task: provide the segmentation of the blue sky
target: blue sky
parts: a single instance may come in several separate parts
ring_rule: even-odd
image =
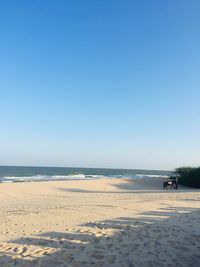
[[[162,1],[126,0],[76,1],[19,1],[0,1],[0,165],[22,165],[67,166],[159,169],[171,169],[184,165],[198,166],[200,158],[200,48],[200,2],[192,0]]]

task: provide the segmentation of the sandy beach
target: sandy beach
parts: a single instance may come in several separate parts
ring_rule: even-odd
[[[86,266],[121,266],[125,267],[144,266],[162,266],[191,267],[200,266],[200,191],[181,187],[179,191],[162,191],[162,179],[153,178],[133,180],[119,179],[108,179],[50,182],[10,183],[0,183],[0,267],[19,266],[49,266],[69,266],[73,267]]]

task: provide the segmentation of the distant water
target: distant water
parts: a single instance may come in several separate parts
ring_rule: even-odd
[[[117,169],[83,168],[57,167],[30,167],[0,166],[0,182],[20,182],[41,181],[45,181],[68,180],[94,179],[109,178],[128,178],[139,179],[143,177],[159,177],[163,176],[166,177],[174,173],[169,171],[147,170],[125,169]]]

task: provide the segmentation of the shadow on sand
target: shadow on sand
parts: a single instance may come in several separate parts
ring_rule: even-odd
[[[33,237],[22,238],[10,241],[6,250],[1,245],[0,256],[0,267],[16,266],[25,267],[38,266],[42,267],[59,266],[106,266],[143,267],[158,266],[191,267],[200,266],[200,228],[198,227],[200,223],[200,209],[180,207],[174,207],[172,208],[164,208],[157,211],[151,211],[142,213],[137,218],[123,217],[97,222],[91,222],[81,226],[75,230],[66,232],[47,232],[37,236]],[[21,251],[16,249],[21,247]]]
[[[150,180],[150,177],[149,179],[135,180],[128,179],[124,179],[124,182],[120,182],[112,184],[112,187],[114,187],[118,190],[90,190],[79,188],[57,188],[57,189],[65,192],[80,193],[109,194],[121,194],[126,193],[124,194],[130,193],[134,194],[153,193],[173,193],[194,192],[200,192],[200,189],[191,188],[182,186],[179,185],[179,189],[177,190],[172,189],[167,190],[163,190],[163,179],[158,180],[158,181],[154,179]]]

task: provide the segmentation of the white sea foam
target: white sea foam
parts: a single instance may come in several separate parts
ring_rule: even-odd
[[[71,173],[73,174],[63,175],[45,175],[25,176],[19,176],[21,177],[15,176],[5,176],[1,178],[0,177],[0,182],[4,183],[15,182],[27,182],[36,181],[53,181],[72,180],[84,180],[107,179],[105,178],[114,179],[118,179],[122,178],[133,179],[154,178],[168,178],[168,176],[166,175],[159,175],[145,174],[141,174],[135,173],[137,174],[111,175],[112,174],[106,175],[95,175],[97,174],[92,175],[88,175],[80,173],[74,173],[76,174]]]
[[[27,181],[37,181],[48,180],[49,178],[48,176],[44,175],[37,175],[35,176],[19,176],[21,177],[15,176],[3,176],[5,177],[1,178],[1,182],[18,182],[22,181],[21,182],[25,181],[29,182]]]
[[[67,180],[83,180],[81,179],[87,180],[101,178],[96,175],[94,176],[89,176],[82,174],[71,174],[69,175],[54,175],[50,176],[46,175],[26,176],[19,176],[21,177],[15,176],[5,176],[2,178],[0,180],[2,183],[15,182],[22,182],[39,181],[56,181]]]

